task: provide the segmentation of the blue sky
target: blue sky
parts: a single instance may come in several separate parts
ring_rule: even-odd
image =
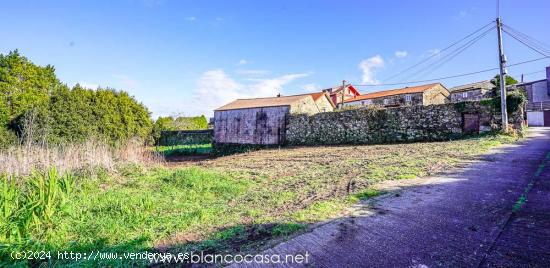
[[[354,84],[396,82],[401,80],[384,81],[389,77],[492,21],[496,15],[495,1],[438,1],[434,0],[400,1],[308,1],[304,0],[254,1],[178,1],[164,0],[52,1],[1,0],[4,27],[0,27],[0,54],[16,49],[36,63],[54,65],[61,80],[71,85],[79,83],[88,87],[107,86],[128,91],[149,108],[154,116],[180,114],[190,115],[205,114],[210,116],[213,109],[235,98],[268,96],[306,92],[341,84],[342,78]],[[527,0],[523,1],[501,0],[501,13],[504,23],[549,45],[550,0]],[[496,32],[492,32],[465,52],[432,73],[413,77],[402,77],[407,81],[427,79],[497,67]],[[505,51],[510,63],[541,57],[505,35]],[[544,78],[543,68],[550,64],[550,59],[510,68],[511,75],[538,72],[524,77],[529,80]],[[447,87],[490,78],[496,71],[477,75],[442,81]],[[389,87],[359,87],[362,93]]]

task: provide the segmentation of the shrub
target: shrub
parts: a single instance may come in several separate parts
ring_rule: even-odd
[[[126,92],[107,88],[100,88],[96,90],[84,89],[77,84],[71,89],[57,79],[54,67],[50,65],[43,67],[34,64],[15,50],[7,55],[0,54],[0,128],[4,131],[8,128],[16,132],[19,136],[34,142],[59,144],[69,142],[83,142],[91,137],[107,141],[111,146],[137,137],[143,140],[149,138],[152,128],[152,123],[149,112],[145,106],[137,101]]]

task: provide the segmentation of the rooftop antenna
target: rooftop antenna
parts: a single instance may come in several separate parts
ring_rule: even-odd
[[[506,102],[506,78],[505,80],[506,72],[506,57],[503,50],[502,29],[502,21],[500,17],[500,11],[499,13],[500,6],[500,2],[501,1],[497,0],[497,20],[496,18],[498,40],[499,54],[499,62],[500,72],[499,76],[500,84],[499,82],[500,89],[501,103],[502,125],[503,132],[507,132],[508,128],[508,117],[506,107],[507,107]]]

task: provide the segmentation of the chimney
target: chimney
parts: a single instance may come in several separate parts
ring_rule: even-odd
[[[550,94],[550,66],[546,67],[546,76],[547,88],[547,92],[549,96]]]

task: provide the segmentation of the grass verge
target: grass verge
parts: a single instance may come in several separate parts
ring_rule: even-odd
[[[284,237],[306,230],[309,224],[325,220],[338,215],[343,209],[357,201],[381,195],[371,187],[382,180],[405,179],[445,171],[466,160],[474,159],[491,148],[504,143],[513,142],[517,138],[500,135],[491,135],[455,141],[406,144],[355,146],[311,147],[266,150],[220,158],[202,162],[197,166],[182,168],[157,168],[125,167],[115,174],[107,173],[97,176],[75,175],[70,179],[71,191],[59,191],[60,201],[42,212],[48,219],[40,218],[20,235],[13,235],[13,225],[19,225],[19,217],[5,216],[0,225],[0,260],[5,264],[15,264],[8,254],[15,250],[39,250],[86,252],[95,251],[119,253],[151,251],[179,252],[193,250],[220,253],[230,253],[255,250],[271,239]],[[2,190],[9,194],[15,190],[19,194],[1,195],[2,204],[12,206],[11,210],[24,215],[34,211],[31,199],[26,199],[25,195],[34,195],[49,187],[46,183],[41,184],[31,177],[19,177],[16,184],[6,180]],[[90,260],[68,260],[52,259],[48,265],[122,266],[145,266],[148,261]],[[19,261],[23,265],[39,265],[43,260]],[[61,179],[51,184],[62,189]],[[50,177],[43,173],[44,182]]]
[[[163,146],[157,146],[153,149],[157,152],[165,156],[189,155],[203,155],[212,153],[212,144],[197,144],[195,145],[185,145]]]

